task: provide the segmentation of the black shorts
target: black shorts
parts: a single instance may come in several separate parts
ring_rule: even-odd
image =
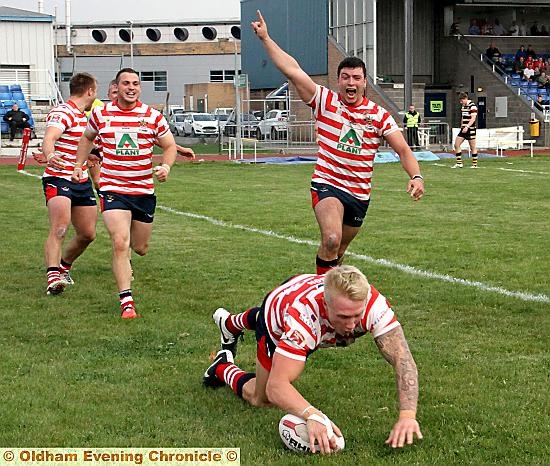
[[[370,200],[362,201],[343,191],[331,185],[312,182],[311,187],[312,207],[314,208],[320,200],[330,197],[335,197],[341,202],[344,208],[343,224],[354,227],[359,227],[362,225],[368,209]]]
[[[467,132],[463,132],[463,128],[462,126],[457,136],[462,138],[466,140],[475,140],[476,138],[476,127],[472,127],[467,130],[465,131]]]
[[[99,191],[101,213],[102,212],[113,210],[127,210],[131,212],[133,220],[145,223],[152,223],[154,219],[154,215],[156,206],[156,197],[154,194],[148,195],[128,195],[110,192]]]
[[[62,196],[71,199],[71,207],[82,206],[93,206],[97,205],[95,196],[90,179],[82,183],[76,183],[62,178],[49,176],[42,179],[43,190],[46,200],[46,206],[49,200],[57,196]]]

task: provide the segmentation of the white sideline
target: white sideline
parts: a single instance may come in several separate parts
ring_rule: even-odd
[[[525,301],[529,301],[550,303],[550,297],[543,294],[534,294],[518,291],[511,291],[500,287],[488,285],[481,282],[452,277],[453,276],[418,269],[411,266],[397,263],[384,259],[377,259],[366,255],[350,252],[346,252],[347,256],[386,267],[396,269],[402,272],[413,275],[476,288],[488,292],[492,292],[506,296],[516,298]],[[280,234],[269,230],[265,230],[232,223],[199,214],[179,211],[170,207],[158,205],[158,209],[177,215],[203,220],[218,226],[252,232],[298,244],[303,244],[318,247],[318,241],[307,240]]]
[[[550,303],[550,296],[543,294],[534,294],[518,291],[511,291],[501,287],[488,285],[478,281],[474,281],[453,277],[449,275],[426,271],[410,266],[393,262],[385,259],[377,259],[366,255],[350,252],[346,252],[347,256],[386,267],[395,269],[408,274],[476,288],[482,291],[493,292],[505,296],[519,299],[524,301]],[[318,242],[310,240],[301,239],[267,230],[230,223],[200,214],[180,211],[163,205],[157,205],[157,208],[166,212],[181,216],[197,219],[204,220],[212,224],[223,227],[236,229],[285,240],[292,243],[310,245],[308,246],[318,247]],[[41,179],[41,176],[30,173],[23,170],[18,173]]]

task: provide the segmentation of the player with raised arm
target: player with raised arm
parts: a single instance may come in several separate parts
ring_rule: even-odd
[[[87,124],[85,111],[89,110],[97,95],[97,83],[94,77],[87,73],[76,73],[69,82],[70,96],[68,101],[53,108],[48,114],[46,120],[46,128],[42,144],[43,158],[47,164],[42,179],[43,186],[49,218],[49,233],[44,247],[47,272],[47,294],[55,295],[63,292],[66,285],[75,283],[69,273],[73,263],[84,251],[94,239],[96,234],[97,210],[95,197],[85,161],[81,165],[81,175],[77,181],[71,179],[76,160],[77,146]],[[75,234],[62,254],[63,243],[70,224],[74,226]]]
[[[83,173],[83,166],[93,145],[95,138],[99,136],[103,157],[100,174],[100,202],[103,219],[111,239],[113,252],[112,267],[118,289],[122,318],[130,319],[137,317],[131,286],[132,275],[128,253],[129,246],[139,255],[145,255],[148,250],[156,204],[153,175],[160,182],[166,182],[176,157],[176,145],[165,118],[158,111],[139,101],[141,86],[138,73],[130,68],[124,68],[117,73],[116,78],[118,94],[116,101],[94,109],[79,144],[73,179],[78,181]],[[153,148],[156,143],[163,149],[162,164],[153,168]]]
[[[312,204],[321,234],[321,242],[316,256],[317,273],[323,273],[341,263],[345,252],[350,243],[358,233],[366,215],[370,199],[373,165],[376,152],[383,138],[395,150],[405,171],[409,176],[406,190],[414,200],[418,200],[424,195],[424,184],[418,163],[393,117],[383,108],[365,97],[367,81],[365,63],[357,57],[347,57],[338,65],[338,93],[315,83],[305,72],[294,58],[280,48],[269,36],[265,20],[258,10],[258,20],[252,23],[253,31],[262,42],[270,59],[295,87],[301,99],[312,108],[318,132],[318,157],[311,183]]]
[[[253,307],[240,314],[231,314],[223,308],[216,310],[213,317],[221,332],[222,349],[204,374],[203,385],[214,388],[228,385],[238,397],[257,407],[274,405],[287,412],[306,419],[312,451],[316,442],[321,453],[329,453],[336,448],[336,438],[328,438],[326,425],[330,420],[292,385],[303,372],[308,356],[320,347],[347,346],[363,335],[371,333],[380,352],[395,370],[399,408],[398,418],[385,442],[393,448],[400,448],[407,444],[412,444],[414,435],[423,438],[416,417],[419,386],[417,369],[401,327],[385,297],[376,290],[356,267],[344,265],[333,268],[324,275],[299,275],[291,278],[268,294],[260,307]],[[238,338],[245,329],[255,331],[257,343],[256,373],[246,373],[233,362]],[[332,429],[338,436],[342,436],[340,429],[331,422]]]

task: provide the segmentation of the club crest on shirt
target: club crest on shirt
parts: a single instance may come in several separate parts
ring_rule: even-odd
[[[139,120],[139,125],[142,127],[146,127],[147,125],[147,123],[145,119],[143,118]]]

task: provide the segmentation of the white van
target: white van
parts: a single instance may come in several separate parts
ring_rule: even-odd
[[[212,113],[212,114],[217,115],[230,115],[233,110],[233,108],[217,107]]]

